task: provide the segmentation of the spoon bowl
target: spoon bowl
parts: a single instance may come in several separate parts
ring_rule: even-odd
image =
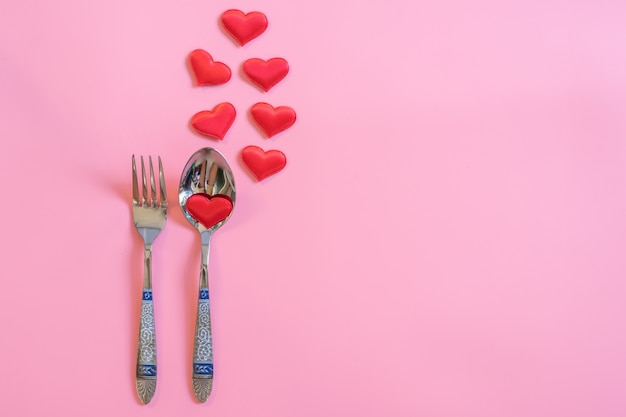
[[[192,226],[197,229],[201,237],[201,256],[200,279],[192,367],[192,384],[195,396],[199,402],[205,402],[210,394],[213,382],[213,356],[209,299],[208,260],[210,241],[213,232],[222,226],[230,217],[234,208],[236,192],[233,174],[231,168],[223,155],[218,151],[212,148],[202,148],[193,154],[185,166],[182,173],[179,188],[179,200],[180,206],[185,216]]]
[[[181,178],[179,188],[179,201],[182,211],[189,222],[202,234],[206,232],[212,233],[223,225],[230,217],[232,210],[228,216],[214,225],[208,228],[191,215],[186,206],[187,199],[195,194],[203,194],[210,197],[218,195],[228,198],[231,202],[234,210],[236,195],[236,191],[233,173],[225,157],[218,150],[211,148],[202,148],[194,153],[190,158],[184,168]]]

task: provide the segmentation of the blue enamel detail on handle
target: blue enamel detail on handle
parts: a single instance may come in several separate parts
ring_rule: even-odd
[[[194,363],[193,367],[194,371],[194,374],[199,375],[207,375],[212,376],[213,374],[213,364],[211,363]]]
[[[156,376],[157,374],[157,369],[156,365],[143,364],[139,364],[137,367],[137,376]]]

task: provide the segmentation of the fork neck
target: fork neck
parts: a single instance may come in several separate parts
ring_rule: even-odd
[[[144,276],[143,285],[144,289],[152,289],[152,244],[144,244]]]

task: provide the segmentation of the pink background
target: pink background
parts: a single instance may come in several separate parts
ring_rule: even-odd
[[[0,15],[0,184],[3,196],[0,308],[0,415],[41,415],[262,416],[457,416],[462,417],[625,416],[626,405],[626,7],[624,1],[459,1],[185,1],[4,1]],[[213,393],[206,405],[195,404],[189,379],[199,264],[199,236],[183,218],[176,199],[177,183],[188,156],[203,146],[216,146],[231,160],[239,189],[233,218],[214,236],[210,264],[216,379]],[[131,222],[131,154],[162,155],[171,205],[168,224],[154,246],[154,280],[159,366],[158,392],[150,405],[140,406],[133,389],[142,268],[142,243]],[[265,11],[271,24],[266,33],[242,49],[219,29],[218,16],[228,8]],[[231,101],[240,114],[223,142],[195,135],[188,126],[192,115],[223,101]],[[233,79],[223,87],[194,88],[185,59],[194,48],[203,48],[233,69]],[[292,73],[269,93],[263,93],[240,76],[240,64],[249,57],[288,59]],[[258,101],[294,107],[299,119],[289,131],[268,140],[249,121],[248,108]],[[281,150],[288,156],[287,169],[263,183],[256,183],[242,165],[238,154],[246,144]]]

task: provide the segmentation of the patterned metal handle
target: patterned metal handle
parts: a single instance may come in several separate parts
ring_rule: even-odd
[[[205,402],[211,392],[213,380],[213,356],[210,313],[209,292],[208,287],[201,287],[199,291],[198,307],[197,314],[193,356],[193,373],[192,377],[193,387],[196,397],[201,402]]]
[[[155,329],[154,312],[152,296],[152,290],[144,288],[142,295],[142,301],[140,321],[137,358],[136,381],[136,386],[138,395],[142,403],[147,404],[153,398],[156,388],[157,377],[156,346]]]

